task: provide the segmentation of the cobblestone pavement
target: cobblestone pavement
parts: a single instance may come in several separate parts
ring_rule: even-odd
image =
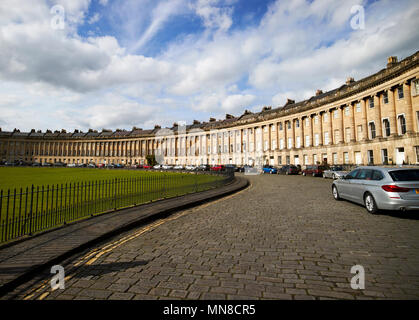
[[[419,213],[389,213],[378,215],[369,215],[363,207],[344,201],[335,201],[331,194],[331,181],[320,178],[292,176],[262,175],[248,177],[253,185],[244,191],[212,203],[181,212],[120,236],[109,242],[64,262],[67,278],[65,290],[51,291],[49,283],[51,275],[42,282],[40,278],[14,292],[19,299],[235,299],[419,299]],[[352,265],[361,264],[365,269],[365,290],[353,290],[350,285]]]

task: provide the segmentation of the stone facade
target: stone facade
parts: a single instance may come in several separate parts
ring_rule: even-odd
[[[171,129],[158,126],[151,130],[134,129],[130,130],[110,130],[68,133],[64,131],[46,132],[34,131],[25,134],[16,129],[12,132],[0,131],[0,159],[4,161],[18,160],[39,162],[144,164],[146,155],[155,154],[160,163],[171,164],[218,164],[283,165],[287,163],[305,165],[326,162],[330,164],[419,164],[419,51],[398,63],[396,57],[389,57],[386,68],[359,81],[349,78],[341,87],[324,93],[319,89],[311,99],[299,102],[288,99],[285,106],[277,108],[265,107],[258,114],[246,111],[239,118],[228,114],[223,121],[211,118],[209,122],[194,121],[191,125],[174,124]]]

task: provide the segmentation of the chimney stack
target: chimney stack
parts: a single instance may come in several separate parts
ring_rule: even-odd
[[[397,65],[398,60],[396,56],[392,56],[388,57],[387,69],[388,68],[393,67],[396,63]]]
[[[354,79],[353,77],[348,77],[346,81],[346,85],[348,85],[356,81]]]
[[[217,120],[215,118],[211,118],[210,117],[209,122],[215,122]]]
[[[318,96],[322,94],[324,92],[322,90],[318,89],[316,91],[316,96]]]

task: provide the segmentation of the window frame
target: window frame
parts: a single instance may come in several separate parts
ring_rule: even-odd
[[[403,84],[402,86],[398,86],[397,89],[397,94],[398,100],[400,100],[404,99],[404,95]]]

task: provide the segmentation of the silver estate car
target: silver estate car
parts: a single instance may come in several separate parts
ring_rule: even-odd
[[[326,178],[339,179],[345,176],[348,172],[349,171],[344,171],[343,167],[341,166],[331,166],[330,169],[324,171],[323,174],[323,178]]]
[[[367,166],[365,167],[359,167],[352,171],[341,179],[334,180],[332,186],[332,192],[333,196],[336,200],[345,199],[364,205],[369,213],[375,214],[380,210],[419,210],[419,169],[415,168],[389,167],[383,167]]]

